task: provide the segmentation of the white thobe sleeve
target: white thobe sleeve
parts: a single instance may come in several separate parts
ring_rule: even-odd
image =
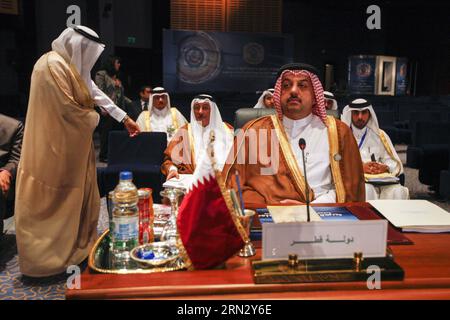
[[[117,121],[120,122],[125,118],[126,114],[127,113],[113,103],[114,102],[102,91],[98,88],[96,84],[92,80],[92,89],[93,99],[95,104],[103,109],[113,118]]]

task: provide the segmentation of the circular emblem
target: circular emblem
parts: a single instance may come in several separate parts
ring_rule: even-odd
[[[334,156],[334,160],[337,161],[341,161],[342,160],[342,156],[339,154],[335,154]]]
[[[179,51],[177,64],[178,68],[178,78],[185,83],[194,84],[200,84],[213,79],[219,74],[221,65],[221,54],[218,43],[209,35],[203,32],[197,32],[197,33],[186,38],[179,44]]]
[[[191,47],[187,47],[184,53],[184,58],[186,62],[189,66],[194,68],[199,67],[204,63],[205,57],[204,52],[199,48],[195,46]]]
[[[247,43],[243,48],[243,58],[246,63],[253,65],[257,65],[263,62],[265,54],[264,53],[264,47],[261,45],[257,43]]]
[[[363,78],[368,77],[372,74],[372,68],[370,64],[366,63],[361,63],[356,66],[357,71],[357,74],[358,76]]]

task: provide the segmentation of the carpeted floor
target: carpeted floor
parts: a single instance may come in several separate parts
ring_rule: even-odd
[[[0,242],[0,300],[65,300],[66,281],[69,275],[67,274],[61,274],[57,276],[39,279],[26,277],[19,272],[18,256],[15,236],[14,219],[7,219],[5,226],[6,234]],[[99,223],[97,228],[100,235],[108,228],[108,217],[106,207],[106,201],[104,197],[101,201],[101,206]],[[83,271],[86,266],[85,262],[79,266]]]
[[[60,300],[64,299],[66,284],[67,274],[62,274],[58,276],[42,279],[34,279],[22,276],[19,271],[17,250],[15,236],[14,220],[10,219],[5,221],[6,236],[0,242],[0,300]],[[410,191],[411,199],[426,199],[436,204],[450,212],[450,202],[437,201],[429,192],[427,186],[421,184],[418,180],[418,170],[405,168],[406,184]],[[105,198],[102,198],[101,207],[98,229],[99,234],[106,230],[108,223]],[[399,144],[396,148],[403,162],[406,163],[406,146]],[[80,267],[85,268],[85,263]],[[105,164],[99,164],[100,167]]]

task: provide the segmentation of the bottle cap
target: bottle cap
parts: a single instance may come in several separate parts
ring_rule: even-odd
[[[131,180],[133,179],[133,175],[132,172],[126,171],[120,173],[120,180]]]

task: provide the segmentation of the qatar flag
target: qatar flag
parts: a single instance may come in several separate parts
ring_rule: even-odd
[[[224,185],[220,172],[214,170],[210,156],[205,152],[199,161],[193,176],[193,180],[180,206],[177,219],[179,238],[178,242],[181,254],[184,259],[188,269],[209,269],[220,265],[238,252],[244,245],[248,238],[240,222],[238,214],[235,210],[230,196]]]

